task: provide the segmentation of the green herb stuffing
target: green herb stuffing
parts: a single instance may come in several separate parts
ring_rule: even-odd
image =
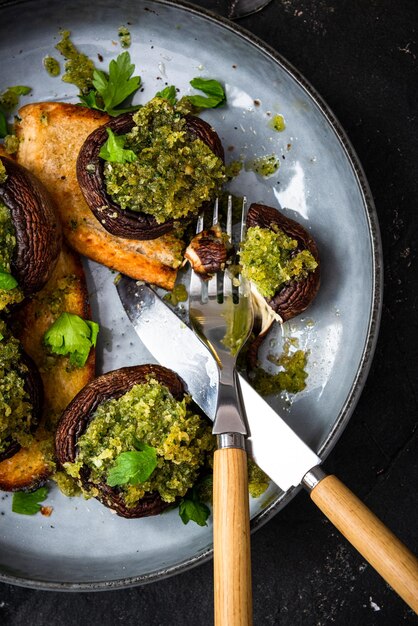
[[[26,366],[21,361],[21,349],[20,342],[10,334],[4,322],[0,320],[0,333],[2,337],[0,344],[0,453],[4,452],[10,444],[10,438],[24,445],[27,441],[29,436],[32,417],[32,406],[29,393],[25,390],[25,380],[28,370]]]
[[[10,209],[0,200],[0,311],[12,304],[16,304],[22,301],[24,297],[23,291],[19,288],[17,280],[11,274],[11,263],[16,246],[16,234],[11,215]]]
[[[137,91],[141,84],[141,78],[138,76],[133,76],[135,65],[131,63],[129,52],[125,51],[118,56],[116,60],[112,60],[109,65],[109,69],[108,73],[95,69],[93,71],[91,84],[90,88],[79,96],[83,104],[91,108],[107,112],[111,116],[116,116],[122,113],[138,110],[138,106],[126,106],[125,101]]]
[[[95,70],[93,61],[86,55],[80,52],[73,43],[70,38],[70,31],[65,30],[61,32],[61,41],[55,47],[62,55],[66,60],[64,68],[65,72],[62,77],[62,81],[76,85],[82,94],[86,94],[93,88],[93,74]]]
[[[308,273],[316,269],[317,263],[311,253],[307,250],[296,252],[298,245],[297,241],[288,236],[278,228],[273,229],[256,226],[248,229],[246,237],[240,251],[240,262],[242,266],[242,274],[255,284],[260,294],[266,298],[271,298],[285,284],[293,280],[300,280],[306,277]]]
[[[73,497],[81,495],[81,490],[76,481],[64,471],[55,471],[52,477],[54,481],[57,485],[60,490],[65,496],[69,497]]]
[[[134,114],[135,127],[125,136],[124,149],[133,151],[138,157],[135,161],[122,163],[105,162],[104,171],[107,192],[120,207],[153,215],[159,224],[169,219],[178,219],[197,212],[202,203],[215,197],[225,179],[223,163],[202,140],[196,138],[187,131],[186,122],[183,116],[164,99],[154,98]]]
[[[306,386],[306,381],[308,374],[306,370],[308,354],[302,350],[291,351],[291,343],[287,341],[284,346],[283,352],[277,360],[277,364],[282,367],[282,370],[275,374],[270,374],[261,368],[255,369],[255,375],[251,383],[260,395],[265,396],[285,391],[294,394],[304,390]]]
[[[32,492],[16,492],[13,494],[12,505],[12,511],[19,514],[33,515],[39,512],[42,507],[40,503],[45,500],[48,494],[48,488],[44,486]]]
[[[64,311],[50,327],[44,336],[44,343],[54,354],[70,356],[70,364],[76,367],[83,367],[87,359],[91,349],[96,343],[99,327],[97,323],[83,319],[77,315],[65,312]]]
[[[268,177],[274,174],[278,169],[280,165],[279,158],[274,154],[260,157],[250,160],[245,163],[245,167],[246,171],[253,171],[257,174],[264,177]]]
[[[7,134],[4,139],[4,142],[3,146],[5,150],[8,154],[13,154],[17,153],[20,144],[19,140],[17,136],[13,134]]]
[[[252,459],[248,458],[248,489],[250,494],[253,498],[257,498],[261,496],[267,489],[269,485],[269,478],[264,471],[257,466]]]
[[[196,481],[215,445],[210,426],[204,419],[190,410],[188,397],[180,401],[175,400],[167,388],[151,377],[146,383],[135,385],[121,397],[103,402],[96,410],[86,430],[78,440],[76,462],[66,464],[65,469],[72,476],[78,479],[81,467],[86,466],[90,471],[90,481],[96,484],[105,482],[118,484],[127,506],[134,506],[146,493],[158,491],[165,502],[174,502],[177,497],[183,497]],[[156,464],[150,475],[141,482],[132,485],[132,479],[138,466],[142,464],[151,469],[153,454],[149,448],[155,451]],[[125,482],[120,479],[114,480],[116,468],[122,472]],[[139,461],[138,452],[146,455],[145,463]],[[134,456],[125,457],[127,453]]]

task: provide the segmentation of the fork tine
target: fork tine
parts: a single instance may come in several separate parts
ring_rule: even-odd
[[[203,230],[204,226],[204,214],[202,213],[200,213],[197,220],[196,227],[196,234],[200,233]]]
[[[246,229],[247,207],[247,199],[244,195],[242,202],[242,212],[241,216],[240,235],[240,243],[244,241],[246,233]]]
[[[219,218],[219,201],[218,196],[215,200],[213,212],[212,226],[218,224]]]
[[[226,228],[226,232],[231,242],[232,242],[232,197],[229,193],[228,197],[227,206],[227,217]]]

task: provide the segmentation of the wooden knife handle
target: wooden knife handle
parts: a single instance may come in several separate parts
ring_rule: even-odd
[[[247,455],[245,450],[237,448],[221,448],[214,453],[213,489],[214,545],[214,601],[216,626],[252,626],[252,605],[249,504],[247,468]]]
[[[335,526],[414,611],[418,613],[418,560],[409,550],[337,477],[330,475],[320,481],[312,490],[310,494],[312,499]]]

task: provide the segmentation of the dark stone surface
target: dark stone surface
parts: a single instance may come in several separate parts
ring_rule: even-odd
[[[418,506],[416,493],[418,456],[416,424],[418,380],[417,251],[418,145],[417,118],[417,42],[418,8],[416,0],[338,0],[275,0],[260,13],[240,20],[241,25],[269,43],[300,70],[333,109],[357,151],[374,195],[382,231],[385,269],[385,292],[382,325],[374,362],[363,393],[349,425],[327,461],[327,470],[334,472],[378,514],[410,548],[417,550]],[[305,493],[300,493],[289,505],[252,537],[255,625],[312,626],[356,624],[394,626],[417,623],[412,612],[318,512]],[[142,587],[114,592],[65,594],[35,591],[0,584],[0,622],[12,626],[127,624],[203,626],[212,624],[212,564],[206,564],[179,576]],[[200,5],[210,8],[223,5],[221,0],[201,0]]]

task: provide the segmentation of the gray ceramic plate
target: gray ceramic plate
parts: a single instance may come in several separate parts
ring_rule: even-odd
[[[128,24],[132,34],[130,53],[143,80],[144,90],[138,97],[144,103],[167,83],[176,85],[183,94],[189,91],[189,80],[200,75],[219,79],[225,83],[229,106],[204,114],[220,134],[229,160],[277,154],[281,165],[277,174],[266,179],[244,170],[231,187],[253,200],[280,207],[310,230],[318,243],[322,261],[322,285],[320,293],[307,315],[284,325],[282,335],[299,337],[300,347],[310,350],[308,389],[293,399],[272,397],[271,401],[308,443],[325,456],[335,443],[351,413],[365,381],[376,338],[380,310],[381,252],[377,221],[369,191],[356,156],[331,112],[305,80],[271,49],[234,25],[189,6],[154,0],[95,0],[94,7],[82,0],[66,3],[38,0],[34,2],[7,2],[0,7],[0,47],[1,69],[0,90],[15,84],[32,86],[33,92],[24,102],[44,100],[76,101],[76,89],[46,74],[41,59],[52,53],[61,28],[70,29],[74,43],[104,68],[121,51],[117,34],[119,25]],[[126,520],[118,517],[95,501],[68,499],[52,488],[47,502],[55,508],[50,518],[13,515],[10,496],[4,494],[0,506],[0,580],[39,588],[70,589],[99,589],[137,584],[185,570],[211,556],[211,526],[183,525],[176,511],[148,519]],[[131,328],[118,302],[111,273],[97,265],[86,263],[93,309],[102,328],[98,349],[100,371],[150,359]],[[259,527],[289,501],[295,491],[284,494],[273,485],[264,496],[251,502],[253,528]],[[268,125],[275,113],[283,114],[287,128],[279,134]],[[266,350],[278,349],[282,338],[279,328],[266,344]]]

